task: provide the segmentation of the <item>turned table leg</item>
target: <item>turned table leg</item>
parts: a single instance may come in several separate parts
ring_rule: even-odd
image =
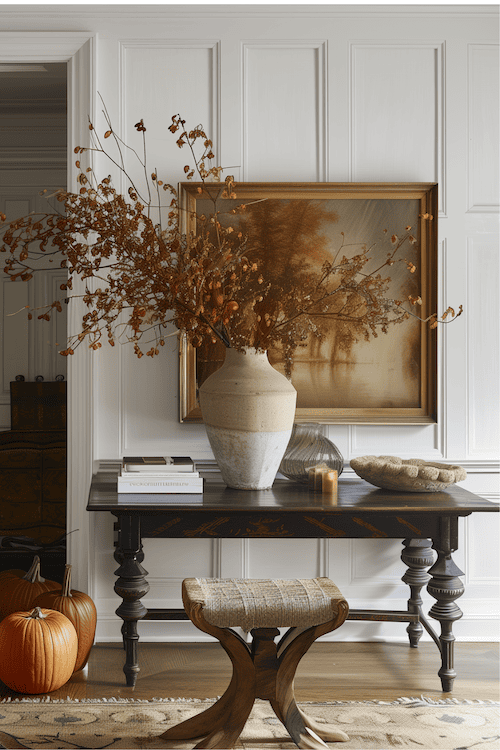
[[[453,623],[462,617],[462,612],[455,602],[464,592],[464,586],[459,576],[465,575],[452,560],[452,553],[458,548],[458,518],[443,517],[440,522],[441,530],[439,538],[434,540],[433,547],[439,556],[429,571],[431,579],[427,587],[428,592],[437,600],[430,610],[429,615],[441,623],[441,633],[439,639],[441,646],[442,666],[438,673],[441,679],[443,692],[451,692],[456,674],[454,667],[454,646],[455,638],[452,631]]]
[[[142,550],[140,534],[140,518],[131,516],[121,516],[119,520],[119,531],[118,546],[114,557],[120,564],[115,573],[118,577],[114,587],[115,592],[122,598],[122,602],[115,613],[123,619],[122,633],[126,657],[123,670],[125,674],[127,686],[135,686],[139,671],[137,649],[138,639],[137,622],[147,614],[147,610],[140,600],[149,592],[149,585],[145,577],[148,573],[140,564],[144,556]]]
[[[410,538],[403,541],[405,548],[401,554],[401,558],[408,568],[402,579],[410,588],[411,593],[408,603],[408,612],[419,614],[422,619],[422,607],[423,601],[420,594],[423,587],[431,578],[427,570],[433,563],[434,559],[431,543],[428,539]],[[411,648],[417,648],[423,632],[421,621],[408,624],[407,631]]]

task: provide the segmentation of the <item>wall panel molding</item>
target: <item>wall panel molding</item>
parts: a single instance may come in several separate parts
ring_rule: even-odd
[[[405,584],[400,579],[407,567],[399,559],[403,548],[399,539],[386,539],[382,537],[378,539],[368,539],[352,540],[349,586],[357,587],[364,586],[368,587],[380,585],[385,586],[400,586],[404,588]],[[398,572],[383,573],[384,563],[393,569],[398,567]],[[373,559],[377,559],[377,571],[374,572]]]
[[[426,425],[398,425],[397,433],[392,425],[351,425],[350,458],[361,455],[374,453],[374,446],[378,444],[377,452],[381,454],[395,452],[402,458],[415,457],[416,453],[421,457],[426,457],[439,460],[444,457],[440,437],[442,429],[438,423]]]
[[[460,542],[464,563],[465,576],[464,581],[466,588],[471,594],[470,607],[474,608],[482,598],[499,597],[500,571],[497,564],[498,559],[497,550],[490,548],[485,549],[483,540],[488,528],[492,522],[488,514],[477,514],[465,518],[462,526],[463,532],[463,541]],[[497,492],[496,503],[499,500]],[[495,502],[495,498],[488,498]]]
[[[208,94],[208,100],[210,111],[209,121],[202,122],[208,137],[212,140],[216,154],[221,154],[221,129],[220,125],[221,115],[220,90],[221,68],[221,40],[208,39],[190,40],[178,40],[170,39],[166,40],[150,38],[151,39],[134,39],[120,42],[119,61],[119,87],[121,98],[120,112],[121,124],[121,131],[125,132],[127,125],[127,53],[136,49],[144,52],[156,50],[186,52],[186,72],[189,68],[190,56],[196,50],[205,50],[209,52],[210,58],[208,71],[210,90]],[[171,122],[171,116],[178,113],[172,111],[164,124],[165,138],[171,137],[167,129]],[[156,84],[156,95],[161,97],[161,89],[160,82]],[[193,127],[199,124],[199,120],[191,123],[187,122],[187,126]],[[186,78],[186,91],[189,91],[189,78]],[[179,71],[177,77],[182,78],[183,71]],[[176,144],[172,136],[172,145]],[[186,113],[179,112],[182,117]],[[195,76],[195,69],[191,72]],[[154,71],[150,71],[153,77]]]
[[[192,557],[190,568],[184,569],[182,563],[176,565],[172,575],[162,575],[157,571],[147,575],[147,580],[150,585],[150,589],[144,601],[146,606],[171,607],[182,607],[181,596],[181,585],[184,578],[192,576]],[[193,540],[193,547],[199,550],[203,547],[202,559],[206,564],[206,568],[197,570],[196,575],[200,577],[220,577],[220,539],[215,539]],[[145,540],[144,547],[147,553],[147,557],[151,561],[153,557],[151,546],[147,543],[152,540]],[[169,540],[153,540],[155,542],[159,541],[161,549],[165,553],[165,546]],[[162,564],[162,570],[169,565]],[[171,604],[166,603],[168,600]],[[239,577],[234,575],[231,577]]]
[[[439,183],[439,213],[443,218],[447,212],[446,204],[447,184],[446,174],[445,107],[445,42],[398,43],[374,40],[350,42],[350,149],[349,172],[351,181],[426,181]],[[429,118],[424,129],[419,126],[427,114]],[[364,78],[363,64],[371,79]],[[400,59],[393,59],[396,53]]]
[[[481,495],[483,498],[492,502],[500,503],[500,491],[494,492],[481,491]]]
[[[466,277],[467,338],[466,403],[467,435],[467,455],[471,457],[498,457],[500,448],[500,414],[499,410],[500,398],[500,368],[498,344],[500,337],[500,328],[498,314],[498,279],[500,274],[497,237],[476,235],[467,238],[466,261],[467,272]]]
[[[500,108],[499,95],[499,44],[469,44],[467,51],[467,105],[468,109],[467,124],[468,135],[467,140],[468,147],[467,156],[467,211],[473,213],[498,212],[500,208],[500,134],[498,113]]]
[[[242,181],[262,181],[280,175],[279,181],[328,181],[328,115],[327,44],[325,40],[291,40],[242,41]],[[261,84],[267,78],[266,86]]]

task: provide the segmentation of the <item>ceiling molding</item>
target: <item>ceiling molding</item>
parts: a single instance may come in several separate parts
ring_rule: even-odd
[[[219,5],[144,5],[140,4],[120,5],[46,5],[42,6],[32,5],[22,6],[22,11],[15,5],[2,7],[2,16],[6,18],[21,17],[26,21],[26,16],[33,17],[40,16],[43,20],[54,19],[81,19],[92,24],[95,19],[131,19],[176,18],[253,17],[359,17],[450,17],[491,17],[498,18],[499,12],[496,4],[462,5],[457,3],[453,5],[416,4],[412,5],[357,5],[353,4],[297,5],[241,5],[237,4]]]

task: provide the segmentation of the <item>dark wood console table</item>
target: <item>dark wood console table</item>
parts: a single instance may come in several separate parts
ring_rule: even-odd
[[[211,476],[205,477],[205,490],[198,503],[187,502],[184,495],[168,496],[168,503],[161,501],[162,495],[143,496],[135,502],[130,496],[117,494],[116,474],[102,471],[93,477],[87,511],[110,511],[117,519],[118,540],[114,558],[119,562],[115,590],[122,601],[116,612],[123,620],[122,632],[126,653],[124,671],[128,687],[135,685],[139,669],[137,653],[137,622],[141,619],[185,619],[184,610],[147,609],[140,600],[148,593],[147,572],[143,567],[142,538],[377,538],[402,539],[404,547],[401,557],[408,569],[402,579],[411,588],[407,612],[376,610],[350,610],[349,619],[409,622],[407,629],[411,647],[417,647],[424,628],[430,634],[440,651],[442,664],[439,670],[443,692],[451,692],[456,675],[453,659],[454,644],[453,623],[463,615],[455,600],[463,594],[462,572],[453,561],[452,554],[458,547],[458,519],[474,512],[496,512],[499,506],[455,485],[440,493],[402,493],[377,489],[362,480],[339,480],[338,497],[334,500],[287,480],[276,480],[272,489],[263,491],[233,490]],[[422,611],[421,589],[427,583],[427,591],[436,599],[428,614],[440,623],[439,636],[433,629]]]

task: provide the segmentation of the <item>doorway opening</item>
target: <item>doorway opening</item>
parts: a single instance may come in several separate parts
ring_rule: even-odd
[[[0,376],[0,570],[16,568],[28,570],[35,555],[40,556],[42,577],[61,581],[66,559],[65,533],[66,529],[66,358],[60,356],[59,351],[65,348],[67,332],[66,307],[49,322],[38,319],[36,313],[29,321],[24,307],[40,308],[65,294],[59,289],[68,275],[56,256],[48,257],[48,252],[40,262],[40,269],[29,282],[12,281],[3,273],[0,286],[2,368]],[[46,196],[67,185],[67,63],[0,64],[0,209],[10,221],[29,214],[52,213],[59,203],[48,203]]]

